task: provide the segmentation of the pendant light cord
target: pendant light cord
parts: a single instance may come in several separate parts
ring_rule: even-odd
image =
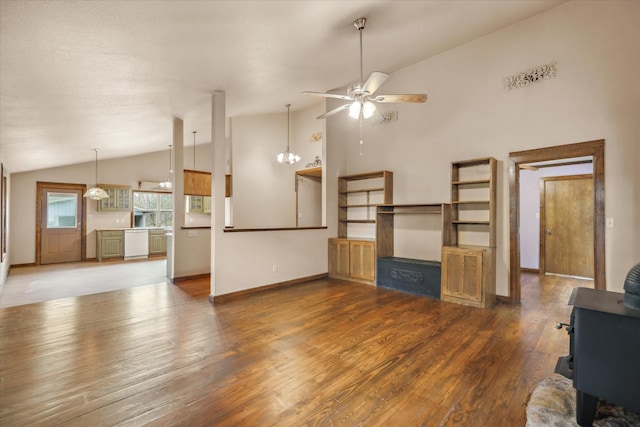
[[[195,164],[196,160],[196,132],[198,131],[193,131],[193,167],[194,171],[196,168]]]
[[[98,148],[94,149],[95,153],[95,175],[96,189],[98,186]]]
[[[292,104],[286,104],[287,110],[287,152],[291,151],[290,150],[290,145],[289,140],[290,142],[290,136],[289,134],[290,130],[290,126],[289,122],[290,118],[290,105]]]

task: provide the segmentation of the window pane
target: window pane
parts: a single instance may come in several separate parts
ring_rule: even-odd
[[[77,194],[47,192],[47,228],[75,228],[77,225],[77,220],[76,216],[77,210]]]
[[[159,220],[159,224],[156,226],[163,227],[170,227],[172,224],[172,212],[170,211],[164,211],[160,212]]]
[[[173,198],[171,194],[160,194],[160,209],[163,210],[172,210],[173,206]]]
[[[172,223],[173,195],[170,193],[148,192],[141,192],[133,191],[134,221],[134,227],[138,228],[151,227],[171,227]]]
[[[134,192],[134,209],[151,210],[157,209],[158,198],[158,194],[156,193],[138,192]]]

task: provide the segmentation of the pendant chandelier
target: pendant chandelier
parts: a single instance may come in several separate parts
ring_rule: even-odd
[[[172,159],[171,157],[172,145],[169,145],[169,175],[167,180],[159,184],[162,189],[166,189],[168,190],[172,189],[172,177],[173,173],[172,166]]]
[[[277,161],[281,163],[288,164],[294,164],[300,160],[300,156],[299,156],[291,151],[289,141],[289,132],[290,110],[290,104],[286,104],[285,106],[287,109],[287,146],[285,151],[277,155]]]
[[[94,149],[95,153],[95,178],[96,186],[86,191],[83,196],[90,199],[95,200],[100,200],[111,197],[106,193],[106,191],[98,187],[98,148]]]

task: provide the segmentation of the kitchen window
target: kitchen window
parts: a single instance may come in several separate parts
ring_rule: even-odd
[[[171,228],[173,221],[173,195],[169,193],[138,191],[133,191],[133,213],[134,217],[133,224],[134,228],[148,228],[152,227]]]

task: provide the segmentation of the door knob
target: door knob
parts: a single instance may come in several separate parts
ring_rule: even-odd
[[[546,231],[545,229],[545,234],[549,235],[553,234],[551,232],[551,230],[547,229]]]

